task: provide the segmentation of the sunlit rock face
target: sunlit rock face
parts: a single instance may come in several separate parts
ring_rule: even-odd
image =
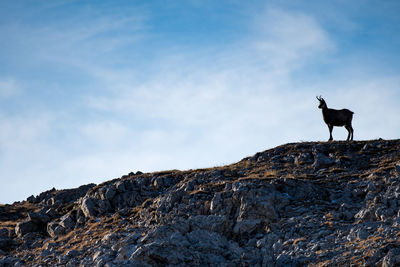
[[[206,169],[183,171],[176,170],[151,173],[133,173],[98,185],[90,184],[75,189],[61,190],[54,189],[13,204],[0,206],[0,266],[176,266],[306,266],[321,263],[329,266],[348,265],[394,266],[400,263],[400,140],[374,140],[361,142],[296,143],[288,144],[256,154],[231,165]]]

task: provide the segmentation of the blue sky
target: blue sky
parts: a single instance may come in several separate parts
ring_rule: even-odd
[[[0,2],[0,191],[0,203],[10,203],[55,187],[59,189],[75,187],[91,182],[98,183],[138,170],[145,172],[169,169],[189,169],[218,166],[235,162],[247,156],[284,143],[304,141],[325,141],[330,137],[314,96],[321,94],[332,108],[349,108],[355,112],[353,123],[355,140],[380,138],[389,139],[398,138],[400,131],[400,62],[400,1],[394,1],[318,1],[38,1],[4,1]],[[345,139],[347,135],[345,128],[334,128],[334,139]]]

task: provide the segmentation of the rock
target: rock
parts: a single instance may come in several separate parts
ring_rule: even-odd
[[[52,237],[56,237],[60,235],[64,235],[66,233],[66,229],[57,222],[55,221],[51,222],[47,225],[47,233]]]
[[[119,240],[114,244],[113,244],[111,248],[114,250],[119,250],[124,247],[128,247],[137,244],[138,239],[143,236],[140,233],[136,232],[134,232],[123,238]]]
[[[222,216],[210,215],[206,216],[202,215],[196,215],[198,216],[194,216],[189,219],[190,228],[196,230],[198,229],[210,231],[222,233],[226,230],[226,227],[229,227],[229,222],[226,216]]]
[[[375,217],[374,211],[373,208],[364,208],[360,210],[354,217],[361,220],[362,221],[369,221],[374,219]]]
[[[49,222],[50,221],[50,217],[45,213],[41,212],[39,213],[29,212],[28,215],[29,220],[37,224],[45,224]]]
[[[0,266],[8,267],[9,266],[23,266],[21,265],[20,265],[20,261],[18,259],[11,256],[5,256],[7,257],[0,258]]]
[[[246,195],[246,197],[242,197],[237,220],[240,221],[246,219],[259,219],[268,223],[276,221],[278,218],[274,208],[273,201],[274,196],[265,195],[259,196],[255,195],[254,191],[250,194]],[[262,192],[265,194],[266,192]]]
[[[288,255],[282,254],[281,254],[276,258],[276,262],[275,266],[280,267],[295,267],[299,265]]]
[[[127,260],[132,257],[131,256],[136,250],[139,247],[135,245],[127,245],[129,246],[124,246],[120,248],[117,252],[117,255],[115,259],[117,261],[123,261]]]
[[[71,249],[73,250],[69,250],[66,254],[65,257],[66,255],[66,259],[70,259],[75,258],[82,253],[80,252],[82,251]]]
[[[118,241],[118,235],[114,233],[111,233],[107,234],[101,239],[102,243],[106,245],[107,244],[109,244],[115,242],[117,239]]]
[[[261,220],[259,219],[255,219],[251,220],[246,220],[238,221],[235,225],[233,231],[236,234],[242,235],[245,234],[250,234],[257,230],[261,225],[262,228]]]
[[[115,189],[116,189],[118,193],[122,193],[126,191],[128,189],[125,186],[125,185],[124,181],[117,181],[115,184]]]
[[[1,238],[0,239],[0,250],[2,251],[6,251],[10,249],[10,245],[12,244],[12,240],[9,238],[7,237],[3,238],[5,237]]]
[[[55,210],[57,209],[51,208],[44,208],[46,209],[42,209],[44,210],[44,214],[48,216],[51,219],[49,220],[59,217],[59,213]]]
[[[148,262],[155,265],[176,265],[185,262],[190,261],[191,257],[189,251],[180,249],[180,250],[173,246],[166,244],[162,244],[155,242],[139,248],[135,250],[135,251],[131,256],[129,260],[132,261],[132,260],[140,262]]]
[[[314,156],[314,161],[313,166],[315,170],[319,170],[322,169],[327,168],[335,164],[335,161],[324,155],[324,154],[316,152]]]
[[[162,212],[166,212],[170,211],[175,204],[176,203],[184,196],[186,192],[185,193],[184,189],[181,189],[174,192],[171,192],[166,195],[159,200],[159,202],[158,206],[159,206],[158,210]]]
[[[210,210],[213,213],[215,213],[222,209],[222,196],[221,198],[222,193],[218,192],[216,193],[215,193],[212,200],[211,199]]]
[[[134,207],[142,203],[144,201],[143,200],[139,192],[135,191],[125,191],[124,193],[118,194],[112,199],[111,203],[114,208],[120,212],[130,207]]]
[[[365,229],[361,229],[359,230],[357,235],[358,239],[363,240],[367,239],[369,235],[369,232]]]
[[[26,222],[21,222],[16,225],[15,230],[17,236],[21,237],[28,233],[40,231],[40,228],[35,222],[31,221],[24,221]]]
[[[111,199],[115,196],[116,192],[112,185],[109,186],[101,188],[100,192],[101,200],[113,200]]]
[[[33,194],[32,196],[31,194],[31,196],[27,198],[27,201],[33,203],[35,203],[36,199]]]
[[[81,200],[81,202],[80,207],[83,213],[86,217],[95,217],[99,215],[101,215],[110,210],[110,205],[108,201],[109,200],[101,200],[90,197],[86,197]]]
[[[313,156],[309,153],[301,153],[301,154],[295,157],[294,163],[298,166],[306,164],[310,164],[313,163]]]
[[[89,184],[87,185],[83,185],[79,187],[74,189],[60,190],[58,191],[54,188],[48,191],[44,192],[39,195],[35,197],[31,196],[28,201],[32,203],[41,203],[44,205],[54,205],[57,203],[70,203],[77,200],[82,197],[86,194],[88,190],[95,186],[95,184]]]
[[[76,223],[74,219],[75,219],[75,216],[70,213],[63,216],[58,220],[53,221],[47,224],[47,233],[52,237],[57,237],[55,236],[63,235],[70,231],[74,228]]]
[[[0,238],[9,238],[9,230],[6,228],[0,228]]]
[[[52,255],[52,254],[51,250],[46,250],[48,249],[44,250],[43,250],[40,255],[40,257],[47,257],[51,255]]]
[[[400,217],[400,181],[396,165],[400,160],[400,140],[378,141],[330,142],[307,142],[285,145],[262,152],[231,165],[208,169],[179,171],[175,170],[135,175],[128,175],[94,186],[71,190],[50,190],[23,202],[0,206],[0,266],[134,266],[306,266],[310,265],[349,266],[399,266],[398,252]],[[45,227],[50,237],[44,234]]]
[[[75,216],[72,214],[70,213],[65,215],[60,218],[60,222],[59,224],[68,231],[73,229],[75,225]]]
[[[197,249],[197,250],[209,253],[216,254],[223,254],[224,247],[226,247],[228,242],[227,241],[225,237],[217,233],[204,230],[196,230],[187,234],[186,236],[188,240],[192,247]]]
[[[385,267],[396,266],[400,265],[400,250],[397,248],[392,248],[394,249],[390,249],[386,256],[383,258],[382,263],[382,267]]]
[[[190,245],[186,237],[179,232],[175,232],[171,234],[167,242],[168,242],[168,244],[174,245],[178,247],[189,247]]]
[[[395,166],[395,169],[398,175],[400,175],[400,162],[397,162]]]

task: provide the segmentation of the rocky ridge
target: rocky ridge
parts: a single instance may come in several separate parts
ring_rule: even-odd
[[[10,205],[0,205],[0,266],[204,266],[335,266],[339,265],[392,266],[400,264],[400,140],[374,140],[370,141],[320,143],[316,142],[286,144],[257,154],[230,165],[215,168],[181,171],[175,170],[152,173],[132,173],[99,185],[91,184],[68,190],[51,190]]]

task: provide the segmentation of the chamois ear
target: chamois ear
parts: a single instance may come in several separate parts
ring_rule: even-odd
[[[321,94],[318,98],[318,96],[316,96],[317,100],[322,101],[323,100]]]

